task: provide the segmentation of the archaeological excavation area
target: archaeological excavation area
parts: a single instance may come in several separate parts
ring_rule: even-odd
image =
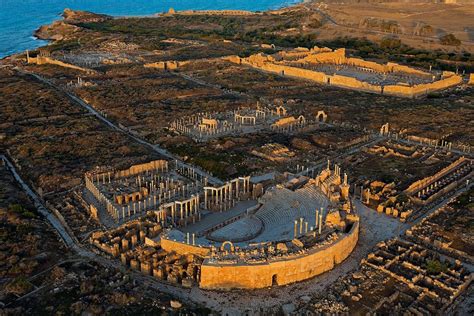
[[[85,174],[87,184],[84,197],[90,202],[90,212],[104,224],[109,225],[109,231],[93,233],[90,240],[92,244],[103,252],[120,260],[124,265],[168,283],[178,284],[184,287],[198,286],[205,289],[254,289],[288,284],[307,279],[332,269],[349,256],[358,243],[359,217],[351,202],[347,175],[341,173],[339,166],[330,164],[314,178],[306,176],[294,177],[275,186],[252,182],[251,177],[241,177],[221,185],[209,186],[206,179],[196,179],[194,169],[170,168],[167,161],[154,161],[124,170],[99,170]]]
[[[414,33],[430,28],[414,22],[422,17],[407,16],[401,33],[387,34],[372,24],[380,20],[347,17],[343,7],[376,6],[382,16],[386,7],[402,9],[405,4],[353,3],[328,7],[326,2],[303,2],[291,8],[257,13],[234,11],[176,11],[145,17],[120,18],[66,10],[63,20],[41,28],[37,34],[51,40],[48,45],[0,60],[0,157],[3,162],[2,174],[11,174],[0,188],[0,208],[8,235],[0,254],[5,260],[7,297],[0,289],[0,302],[15,307],[43,305],[39,313],[63,315],[143,314],[302,315],[379,314],[452,315],[469,306],[473,294],[474,248],[472,228],[474,165],[474,55],[461,49],[472,46],[464,33],[461,46],[442,45],[436,36],[426,37]],[[336,38],[332,31],[342,28],[372,38]],[[26,193],[32,201],[16,198],[15,190]],[[424,45],[412,47],[404,42],[407,37]],[[337,26],[324,16],[325,12],[336,17]],[[37,237],[40,231],[47,231],[47,242]],[[35,314],[35,308],[28,308],[22,314]]]

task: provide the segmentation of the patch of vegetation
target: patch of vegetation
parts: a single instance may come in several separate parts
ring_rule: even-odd
[[[33,212],[23,207],[22,205],[18,204],[10,204],[9,206],[9,210],[14,213],[21,215],[23,217],[29,218],[33,218],[37,215]]]
[[[48,49],[50,52],[59,51],[72,51],[81,48],[81,44],[80,44],[79,40],[73,39],[71,40],[66,40],[56,41],[49,45],[48,44]]]
[[[454,34],[447,34],[440,37],[440,43],[444,45],[454,46],[458,46],[461,45],[461,41],[457,38],[456,38]]]
[[[459,209],[462,208],[466,208],[470,210],[474,210],[474,188],[471,188],[470,190],[464,193],[457,198],[455,202],[451,205]]]
[[[168,149],[175,154],[179,155],[181,157],[186,161],[190,162],[212,173],[213,175],[223,179],[227,179],[248,174],[249,170],[241,163],[245,160],[241,154],[225,152],[210,152],[197,147],[184,144],[172,146]]]
[[[446,272],[448,269],[448,265],[439,261],[440,260],[428,260],[425,267],[427,271],[428,274],[438,274],[442,272]]]
[[[7,293],[9,293],[19,295],[23,295],[29,292],[32,288],[32,284],[28,281],[26,277],[22,276],[18,276],[9,283],[7,284],[5,289]]]

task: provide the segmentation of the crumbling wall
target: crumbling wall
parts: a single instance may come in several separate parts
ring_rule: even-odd
[[[116,178],[127,177],[148,171],[157,170],[167,171],[168,166],[168,162],[165,160],[154,160],[156,161],[151,161],[147,163],[140,164],[134,165],[127,169],[116,172],[115,175]]]
[[[340,86],[349,88],[354,89],[372,92],[380,93],[382,92],[381,87],[381,86],[376,85],[372,85],[366,82],[360,81],[356,78],[338,75],[335,75],[330,77],[330,79],[329,83],[332,85]]]
[[[443,90],[457,85],[462,83],[462,77],[458,75],[454,75],[431,83],[410,86],[394,85],[390,85],[384,86],[383,93],[389,95],[401,96],[408,97],[416,97],[424,95],[434,91]]]
[[[415,96],[417,96],[428,93],[434,91],[446,89],[457,85],[462,83],[462,77],[458,75],[453,75],[451,76],[431,83],[416,85],[413,88],[413,92]]]
[[[341,48],[330,52],[319,52],[315,54],[314,53],[310,53],[304,58],[297,62],[319,63],[339,64],[343,64],[346,63],[345,50],[345,48]]]
[[[230,289],[234,288],[247,289],[254,289],[258,288],[271,287],[275,281],[277,285],[284,285],[304,280],[333,269],[336,264],[339,264],[351,254],[357,243],[359,230],[359,223],[355,222],[350,232],[335,243],[323,248],[311,250],[306,254],[281,259],[274,261],[267,261],[259,263],[225,264],[213,263],[207,259],[201,267],[201,276],[200,287],[206,289]]]
[[[275,122],[274,125],[277,126],[283,126],[294,123],[298,120],[292,116],[288,117],[282,118]]]
[[[235,63],[240,65],[242,62],[242,58],[238,57],[240,56],[235,55],[232,55],[228,56],[222,57],[224,58],[222,59],[230,62]]]
[[[308,70],[294,67],[284,66],[279,66],[284,75],[306,79],[320,83],[327,83],[327,79],[328,77],[325,73]]]
[[[40,56],[36,56],[38,57],[29,57],[27,61],[31,64],[43,65],[44,64],[51,64],[56,65],[62,67],[73,69],[86,72],[92,72],[92,70],[63,62],[52,58],[50,57]]]
[[[145,68],[155,68],[165,70],[173,70],[178,69],[178,68],[190,63],[189,61],[162,61],[154,63],[149,63],[144,65]]]
[[[431,77],[432,75],[430,73],[407,66],[397,64],[397,63],[388,62],[386,65],[388,73],[389,72],[400,72],[410,74],[423,76],[427,76]]]
[[[161,246],[165,251],[170,252],[174,252],[180,255],[187,255],[192,254],[197,255],[203,257],[207,256],[209,254],[210,250],[209,248],[201,247],[180,242],[171,240],[170,239],[162,238],[161,241]]]
[[[442,90],[462,83],[462,77],[451,72],[443,72],[442,79],[434,82],[411,86],[402,84],[386,85],[388,86],[373,85],[367,82],[361,81],[356,78],[352,77],[337,75],[331,76],[324,73],[297,67],[289,66],[285,64],[285,57],[306,56],[290,63],[315,64],[321,63],[334,64],[344,64],[369,69],[375,72],[381,73],[400,72],[411,75],[424,76],[432,76],[430,73],[394,63],[380,64],[358,58],[345,58],[345,49],[341,48],[334,51],[320,50],[315,48],[309,51],[305,50],[297,50],[289,52],[280,52],[272,56],[259,53],[242,59],[237,56],[229,56],[224,59],[239,64],[245,64],[261,70],[281,75],[305,79],[320,83],[329,84],[352,89],[386,94],[411,98],[424,95],[434,91]],[[277,56],[276,60],[273,56]]]
[[[371,69],[375,71],[376,72],[384,73],[388,71],[386,65],[379,64],[375,62],[369,61],[364,60],[359,58],[347,58],[346,64],[354,66]]]
[[[383,94],[397,96],[409,97],[413,97],[413,87],[409,86],[395,85],[387,85],[383,87]]]
[[[251,66],[261,70],[281,75],[300,78],[309,80],[314,81],[320,83],[327,83],[327,75],[321,72],[317,72],[305,69],[287,66],[278,64],[268,63],[251,64],[245,61],[242,62],[251,65]]]
[[[408,140],[421,143],[431,144],[434,140],[429,138],[417,136],[415,135],[408,135],[407,138]]]

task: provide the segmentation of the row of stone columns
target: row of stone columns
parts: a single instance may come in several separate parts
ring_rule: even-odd
[[[175,160],[175,170],[180,174],[186,177],[200,182],[206,186],[208,182],[208,178],[205,176],[195,168],[186,164],[178,162],[178,160]],[[197,183],[193,184],[197,187]]]
[[[113,217],[116,222],[120,219],[120,215],[118,210],[96,186],[92,179],[87,175],[85,177],[85,181],[86,187],[101,205],[103,205],[108,213]]]
[[[165,225],[167,220],[168,214],[172,224],[176,225],[180,222],[186,226],[191,217],[193,221],[200,220],[201,216],[199,209],[200,201],[199,195],[193,195],[192,197],[186,200],[180,201],[175,201],[161,206],[160,210],[156,211],[158,221]]]
[[[322,233],[323,219],[323,211],[322,207],[320,212],[316,208],[315,213],[315,226],[308,227],[309,223],[305,221],[303,217],[300,217],[299,220],[295,220],[294,223],[294,238],[298,238],[299,237],[309,232],[307,231],[315,231],[317,228],[320,235]]]
[[[455,145],[451,142],[449,142],[445,140],[432,139],[428,140],[425,141],[421,139],[417,141],[413,140],[412,139],[411,141],[409,137],[405,137],[405,138],[408,143],[412,143],[417,144],[430,146],[436,148],[443,148],[448,150],[452,150],[453,148],[466,153],[470,153],[472,151],[472,147],[468,145],[463,144]],[[387,135],[388,136],[395,140],[404,139],[403,135],[400,133],[393,132],[395,133],[388,132]]]
[[[92,175],[90,175],[90,179],[88,175],[87,175],[84,177],[93,183],[101,184],[111,183],[111,178],[112,172],[106,172],[108,173],[96,174],[95,173],[95,177]]]
[[[334,166],[334,173],[336,176],[340,176],[341,169],[336,163]]]
[[[211,187],[204,187],[204,203],[205,209],[210,209],[213,204],[217,205],[221,205],[227,201],[231,201],[235,199],[240,197],[240,193],[246,193],[250,192],[250,177],[240,177],[238,178],[226,183],[222,186],[217,188]],[[242,186],[241,188],[240,182],[242,182]]]
[[[461,166],[461,167],[451,171],[443,176],[439,178],[430,184],[426,185],[425,187],[418,191],[417,196],[418,198],[422,198],[426,195],[431,195],[437,192],[437,190],[438,186],[443,187],[452,182],[458,179],[470,171],[472,162],[467,165]],[[446,179],[450,176],[454,178],[455,179],[450,181],[449,179]]]
[[[305,122],[297,122],[293,123],[290,123],[286,125],[282,126],[278,126],[274,124],[271,125],[271,129],[272,131],[283,132],[292,132],[298,130],[298,129],[303,127],[306,125]]]
[[[254,116],[248,116],[237,114],[235,114],[234,118],[234,122],[238,122],[241,125],[256,125],[256,117]]]
[[[186,244],[190,245],[188,244],[190,244],[190,234],[188,231],[186,234]],[[191,234],[192,238],[192,245],[195,245],[195,233],[193,233]]]
[[[202,138],[204,136],[215,136],[227,133],[235,130],[235,129],[234,125],[230,124],[232,125],[225,126],[218,128],[210,130],[208,129],[203,129],[199,128],[198,134],[199,132],[199,137]]]

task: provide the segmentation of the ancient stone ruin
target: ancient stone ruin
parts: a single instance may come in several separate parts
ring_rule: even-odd
[[[287,284],[303,280],[330,270],[349,256],[358,241],[359,219],[350,201],[347,175],[342,175],[339,165],[332,167],[329,161],[326,168],[314,178],[302,176],[273,187],[264,188],[261,183],[253,183],[250,177],[240,177],[219,185],[211,186],[202,181],[186,184],[186,180],[195,179],[194,171],[180,167],[170,168],[168,161],[158,160],[121,170],[111,170],[100,168],[86,174],[86,200],[90,201],[91,213],[98,218],[111,217],[117,225],[109,231],[93,233],[91,243],[106,254],[118,259],[126,266],[166,282],[189,287],[196,285],[206,289],[257,288]],[[178,177],[185,175],[186,179]]]
[[[311,49],[299,48],[289,51],[283,51],[270,55],[259,53],[246,58],[241,58],[237,56],[231,56],[225,57],[226,60],[241,65],[246,65],[258,69],[283,76],[293,77],[308,80],[319,83],[367,92],[412,98],[426,95],[431,92],[438,91],[459,85],[464,81],[461,76],[452,72],[435,73],[393,63],[381,64],[347,56],[344,48],[333,50],[326,48],[315,47]]]

